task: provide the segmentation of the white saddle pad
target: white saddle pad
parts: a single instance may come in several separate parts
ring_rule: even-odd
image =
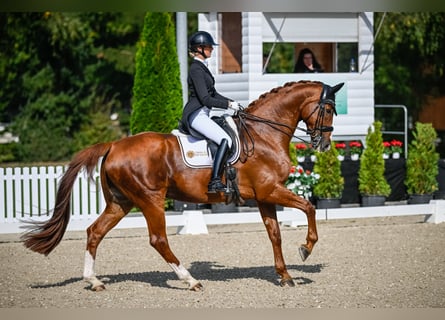
[[[183,134],[179,130],[175,129],[171,133],[177,137],[179,143],[183,160],[186,165],[192,168],[203,168],[212,167],[213,161],[210,150],[208,149],[206,140],[198,139],[189,135]],[[240,145],[238,133],[236,129],[236,126],[231,116],[227,116],[226,120],[231,128],[233,129],[236,134],[235,142],[233,141],[236,149],[234,153],[227,161],[232,164],[236,162],[239,158],[240,150],[239,145]]]

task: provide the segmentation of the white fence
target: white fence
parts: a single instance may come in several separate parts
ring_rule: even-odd
[[[23,231],[20,227],[21,220],[31,219],[36,220],[47,220],[52,213],[58,182],[66,168],[62,166],[47,166],[49,167],[0,168],[1,177],[0,184],[0,233],[19,233]],[[351,218],[362,218],[409,215],[425,215],[428,222],[439,223],[445,221],[445,200],[432,200],[429,204],[411,205],[396,205],[377,207],[361,207],[326,209],[317,209],[316,218],[320,220]],[[96,168],[94,182],[90,182],[82,172],[78,176],[73,189],[71,210],[72,214],[67,230],[85,230],[97,217],[106,205],[101,192],[99,178],[99,168]],[[178,234],[190,234],[207,233],[207,225],[220,224],[262,223],[260,212],[220,213],[205,214],[201,211],[184,211],[183,214],[166,214],[166,222],[168,227],[178,227]],[[278,212],[278,220],[283,223],[292,226],[306,225],[306,215],[298,209],[285,208]],[[116,228],[146,227],[146,221],[140,214],[131,214],[119,223]]]
[[[0,168],[0,233],[8,232],[8,230],[20,230],[12,226],[18,225],[21,220],[30,218],[40,220],[46,220],[52,213],[52,209],[54,206],[56,193],[59,181],[67,168],[64,166],[42,166],[38,167],[28,167]],[[71,207],[72,217],[73,220],[87,220],[92,221],[100,214],[105,206],[105,202],[100,189],[99,175],[98,166],[95,171],[94,182],[89,181],[83,171],[78,176],[73,187]]]

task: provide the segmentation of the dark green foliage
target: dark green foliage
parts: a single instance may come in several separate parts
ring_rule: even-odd
[[[295,145],[294,143],[290,143],[289,146],[289,154],[290,160],[293,166],[294,165],[298,165],[298,163],[295,150]]]
[[[406,164],[407,171],[406,173],[405,184],[407,187],[407,192],[410,194],[431,194],[438,189],[438,184],[437,177],[439,168],[438,167],[439,154],[436,152],[435,145],[435,141],[437,137],[437,133],[430,123],[423,123],[417,122],[415,131],[413,133],[413,139],[409,146],[408,152],[408,156]]]
[[[13,142],[12,143],[2,144],[0,144],[0,163],[12,162],[15,161],[17,150],[17,143]]]
[[[177,55],[175,36],[175,30],[170,13],[160,12],[154,13],[150,12],[146,14],[143,31],[140,38],[136,55],[136,67],[133,91],[133,108],[130,121],[131,131],[134,134],[145,131],[152,131],[168,133],[177,126],[182,110],[183,105],[179,66]]]
[[[374,57],[375,61],[375,96],[376,104],[405,104],[415,119],[427,96],[440,96],[445,94],[445,46],[445,12],[412,12],[408,13],[394,12],[388,12],[376,40]],[[377,28],[384,14],[375,12],[375,28]],[[392,119],[384,119],[389,123]]]
[[[135,46],[143,20],[143,14],[116,13],[34,12],[36,13],[0,13],[0,104],[0,122],[12,123],[11,127],[20,140],[17,146],[16,161],[46,161],[67,160],[82,146],[94,143],[105,135],[92,134],[93,131],[104,133],[103,128],[90,128],[98,124],[94,119],[99,111],[104,126],[110,127],[114,125],[110,119],[110,113],[118,113],[122,130],[128,132],[128,117],[130,106]],[[106,140],[120,136],[120,134],[108,134]],[[110,108],[97,108],[102,105]]]
[[[75,133],[74,138],[74,146],[75,150],[80,150],[97,143],[116,140],[122,138],[124,135],[120,127],[118,121],[111,121],[109,116],[111,107],[108,105],[100,105],[101,99],[97,100],[98,105],[90,111],[86,120],[81,126],[78,132]]]
[[[368,128],[368,132],[366,138],[366,146],[360,159],[360,166],[358,176],[359,190],[362,195],[378,195],[387,197],[391,192],[391,188],[384,175],[385,171],[385,163],[383,157],[383,153],[384,149],[381,129],[382,125],[381,121],[376,121]]]
[[[326,199],[336,199],[341,198],[344,187],[344,179],[341,172],[341,164],[337,157],[338,153],[335,147],[335,143],[331,141],[331,146],[330,150],[320,153],[316,153],[317,159],[314,165],[313,172],[320,175],[318,182],[314,185],[313,192],[316,197]]]

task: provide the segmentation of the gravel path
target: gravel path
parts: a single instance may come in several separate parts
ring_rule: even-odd
[[[436,225],[423,223],[423,216],[326,221],[318,222],[319,240],[312,255],[303,264],[297,252],[299,244],[304,242],[307,227],[294,228],[282,226],[283,250],[289,271],[297,285],[292,288],[280,288],[273,266],[272,248],[263,225],[257,224],[210,226],[208,235],[175,235],[176,229],[169,229],[169,241],[174,252],[195,278],[199,279],[205,288],[202,292],[190,292],[148,243],[145,229],[128,229],[112,230],[99,247],[96,271],[100,280],[105,278],[107,290],[98,293],[88,290],[89,285],[81,280],[86,236],[84,232],[67,232],[61,244],[47,257],[28,251],[18,240],[18,235],[0,235],[0,308],[54,307],[75,308],[83,307],[154,308],[261,308],[329,307],[348,308],[377,307],[382,308],[445,307],[445,223]]]

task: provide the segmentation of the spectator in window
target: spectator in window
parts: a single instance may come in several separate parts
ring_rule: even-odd
[[[298,58],[294,68],[294,73],[314,73],[323,72],[323,70],[321,66],[318,62],[315,56],[312,51],[308,48],[305,48],[300,51]]]

